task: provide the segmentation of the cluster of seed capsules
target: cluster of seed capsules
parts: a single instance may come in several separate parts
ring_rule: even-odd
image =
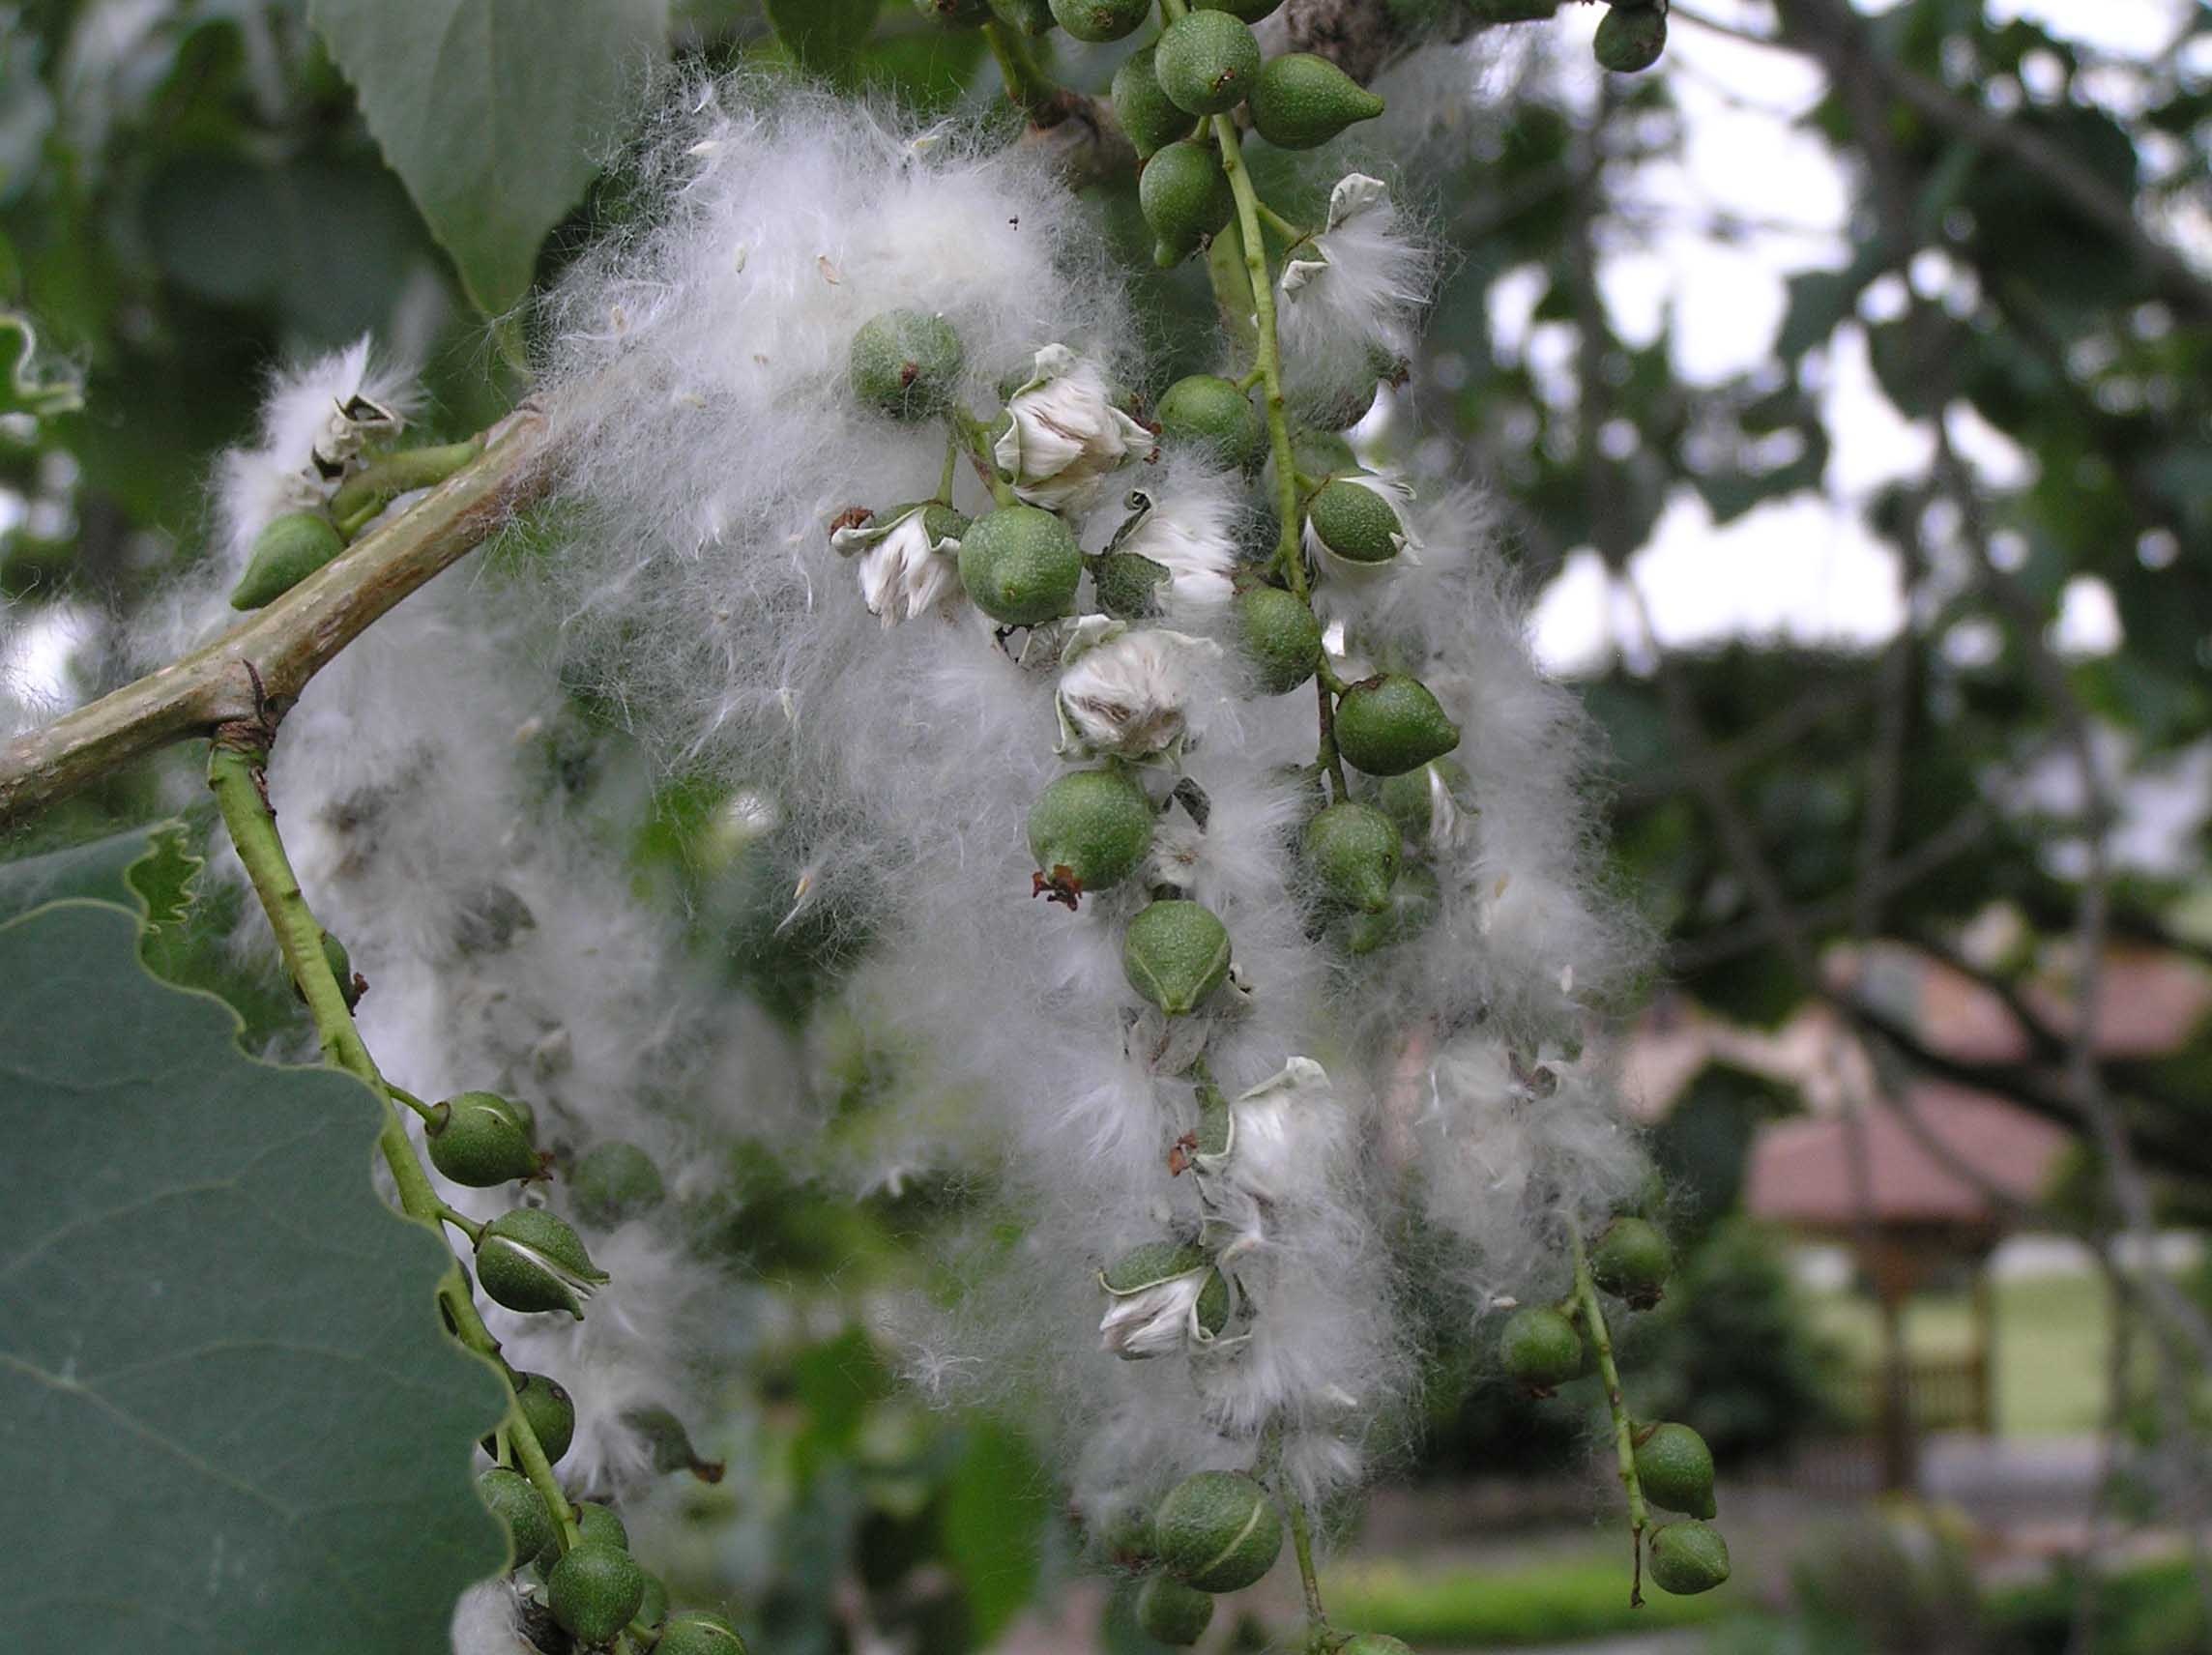
[[[1559,1385],[1597,1373],[1627,1442],[1621,1472],[1636,1501],[1682,1515],[1654,1528],[1648,1536],[1650,1577],[1663,1590],[1684,1596],[1720,1586],[1730,1576],[1730,1557],[1724,1538],[1708,1522],[1717,1514],[1713,1457],[1700,1433],[1684,1423],[1630,1421],[1612,1353],[1600,1292],[1618,1298],[1631,1310],[1646,1310],[1658,1304],[1671,1270],[1670,1251],[1663,1235],[1643,1218],[1617,1217],[1590,1246],[1573,1291],[1557,1306],[1523,1306],[1510,1314],[1501,1330],[1499,1350],[1508,1373],[1535,1397],[1550,1397]],[[1640,1503],[1633,1510],[1641,1556],[1644,1516]]]
[[[576,1537],[570,1542],[539,1489],[518,1465],[505,1425],[480,1444],[497,1463],[479,1477],[481,1498],[509,1532],[514,1571],[526,1582],[529,1611],[545,1614],[579,1649],[600,1649],[626,1636],[631,1647],[663,1655],[743,1655],[744,1641],[725,1616],[700,1609],[672,1612],[666,1586],[631,1557],[626,1526],[611,1507],[591,1501],[570,1502]],[[583,1239],[569,1223],[543,1207],[518,1206],[479,1225],[449,1212],[446,1220],[471,1236],[476,1283],[490,1300],[513,1312],[583,1317],[588,1299],[610,1279],[592,1260]],[[551,1176],[555,1157],[536,1147],[534,1115],[526,1103],[479,1089],[422,1108],[424,1136],[432,1165],[448,1179],[468,1188],[490,1188]],[[561,1176],[571,1206],[588,1221],[612,1226],[656,1207],[667,1194],[657,1166],[637,1145],[611,1139],[564,1164]],[[516,1410],[551,1467],[568,1453],[577,1425],[574,1404],[568,1390],[550,1376],[503,1365]],[[680,1420],[654,1408],[625,1418],[652,1442],[655,1466],[717,1476],[720,1469],[699,1460]]]

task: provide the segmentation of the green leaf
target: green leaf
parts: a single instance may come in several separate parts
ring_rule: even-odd
[[[375,1655],[444,1648],[452,1601],[467,1583],[501,1567],[504,1539],[473,1491],[470,1445],[502,1412],[498,1377],[441,1332],[430,1296],[451,1257],[431,1235],[385,1207],[368,1177],[380,1109],[369,1090],[335,1070],[265,1066],[237,1049],[235,1018],[215,999],[163,986],[138,967],[139,923],[108,904],[71,900],[0,926],[0,1476],[17,1519],[0,1554],[0,1648],[215,1655],[260,1649]]]
[[[968,1431],[965,1449],[952,1473],[942,1519],[946,1558],[962,1580],[968,1601],[975,1646],[989,1645],[1030,1601],[1037,1586],[1041,1566],[1041,1535],[1052,1505],[1052,1480],[1025,1439],[994,1421],[978,1418]]]
[[[121,904],[132,896],[129,871],[152,850],[157,836],[174,823],[130,829],[62,849],[0,863],[0,920],[12,919],[45,904],[69,898],[88,898]]]
[[[879,0],[767,0],[767,15],[777,35],[800,66],[809,73],[839,82],[848,80],[878,17]]]
[[[489,315],[507,311],[529,292],[538,252],[547,232],[582,198],[606,141],[618,134],[644,74],[665,50],[668,0],[310,0],[309,17],[358,94],[366,123],[441,244],[452,255],[470,298]]]

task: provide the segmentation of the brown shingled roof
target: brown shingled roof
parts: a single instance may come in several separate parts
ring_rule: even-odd
[[[1844,1231],[1861,1221],[1846,1118],[1832,1117],[1780,1121],[1760,1129],[1752,1147],[1745,1193],[1746,1207],[1757,1216],[1800,1227]],[[2069,1138],[2061,1128],[1989,1095],[1938,1083],[1912,1087],[1906,1094],[1912,1113],[1931,1136],[1992,1186],[2023,1199],[2040,1196]],[[1873,1220],[1885,1225],[1981,1226],[1998,1216],[1983,1192],[1940,1164],[1887,1107],[1874,1106],[1862,1112]]]

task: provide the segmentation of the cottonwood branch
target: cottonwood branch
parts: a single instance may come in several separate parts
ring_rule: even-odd
[[[548,482],[549,429],[542,414],[525,408],[492,429],[485,452],[399,516],[363,536],[338,558],[222,636],[183,658],[0,748],[0,830],[15,826],[121,767],[175,742],[213,736],[220,726],[264,724],[290,706],[315,674],[380,617],[485,539]]]

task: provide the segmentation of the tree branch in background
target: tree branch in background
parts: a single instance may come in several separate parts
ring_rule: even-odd
[[[371,624],[490,536],[548,480],[547,425],[541,414],[525,409],[493,429],[486,451],[401,515],[363,536],[347,551],[222,637],[0,749],[0,830],[16,825],[127,764],[178,741],[212,736],[224,725],[259,723],[290,707],[310,680]]]

